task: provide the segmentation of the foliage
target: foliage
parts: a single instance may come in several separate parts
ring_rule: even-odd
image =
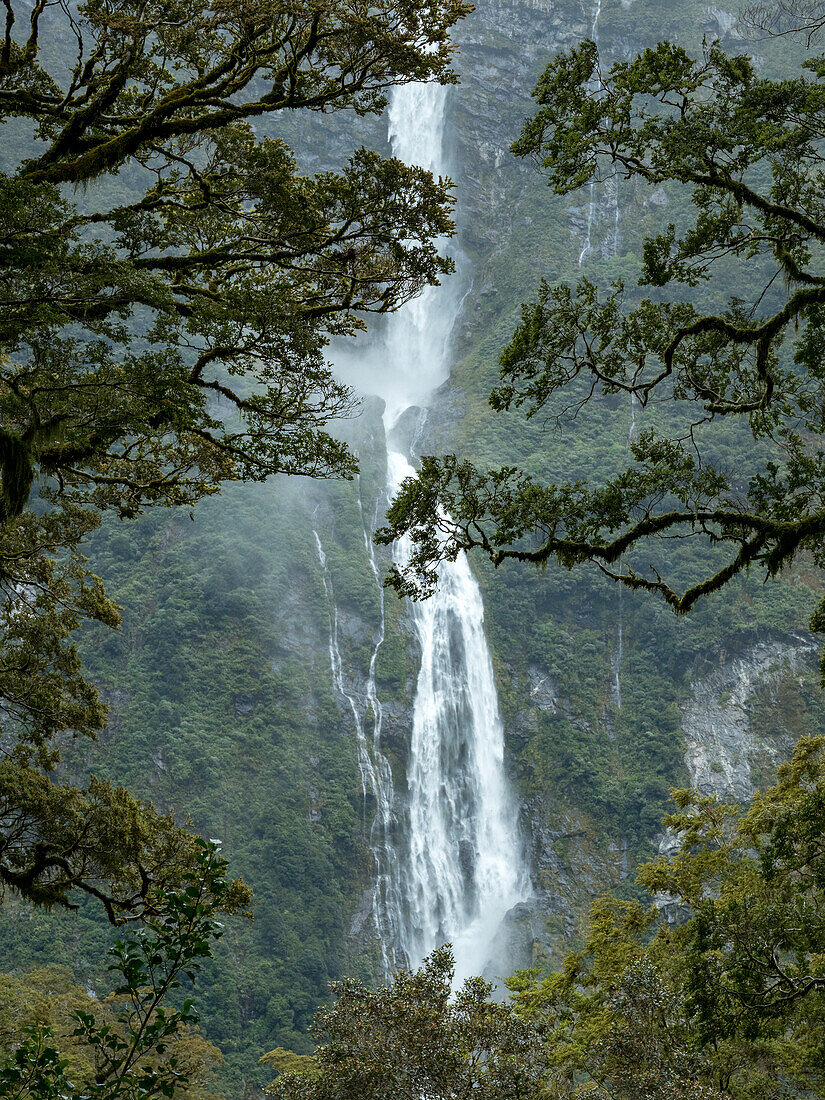
[[[78,544],[98,526],[98,516],[69,504],[61,512],[36,515],[27,511],[2,526],[3,565],[0,580],[0,712],[3,718],[5,755],[11,754],[18,763],[52,768],[59,757],[55,742],[64,731],[93,736],[105,725],[105,711],[94,688],[85,680],[72,634],[84,620],[100,622],[112,628],[119,624],[119,609],[106,597],[98,577],[90,574]]]
[[[778,782],[742,809],[684,789],[672,792],[678,810],[664,820],[679,844],[642,867],[638,880],[658,899],[655,907],[605,898],[594,905],[585,949],[568,957],[562,971],[542,980],[525,971],[512,981],[519,1012],[542,1025],[558,1073],[570,1082],[584,1073],[579,1093],[632,1098],[728,1095],[735,1098],[825,1095],[822,1031],[825,945],[822,834],[825,821],[825,738],[802,738],[790,762],[780,768]],[[660,906],[680,919],[662,922]]]
[[[45,1100],[60,1100],[69,1095],[72,1085],[65,1072],[68,1062],[60,1056],[60,1052],[52,1045],[53,1033],[49,1027],[29,1027],[24,1030],[24,1040],[9,1059],[0,1067],[0,1085],[3,1089],[3,1095],[13,1100],[25,1100],[36,1097]]]
[[[352,478],[355,458],[328,430],[330,420],[351,412],[351,394],[333,376],[324,352],[330,337],[358,332],[366,314],[390,312],[453,268],[436,246],[452,230],[450,182],[360,148],[335,170],[303,175],[285,141],[266,132],[277,116],[381,113],[390,87],[413,80],[452,82],[450,28],[468,9],[462,0],[388,0],[365,10],[343,3],[199,4],[184,0],[21,6],[9,0],[0,39],[0,116],[6,136],[0,160],[0,688],[3,724],[0,788],[0,880],[7,890],[39,905],[88,909],[82,896],[101,903],[111,923],[138,920],[143,930],[123,946],[124,989],[157,983],[158,1000],[142,1007],[140,992],[104,1034],[91,1014],[82,1038],[100,1052],[99,1085],[122,1079],[152,1095],[172,1087],[172,1076],[131,1081],[129,1058],[140,1060],[191,1019],[191,1011],[161,1005],[177,978],[159,976],[139,937],[163,933],[161,917],[198,865],[197,844],[168,818],[101,778],[81,788],[49,778],[70,735],[96,735],[106,724],[106,709],[82,671],[74,634],[85,621],[118,627],[121,615],[82,554],[104,511],[131,521],[146,505],[188,506],[230,481],[261,481],[276,473]],[[35,1066],[50,1056],[51,1041],[43,1031],[17,1050]],[[201,958],[213,925],[181,934]],[[141,1024],[141,1041],[127,1039],[135,1019]]]
[[[116,1001],[111,995],[101,996],[95,990],[104,988],[104,983],[79,985],[68,967],[49,966],[19,975],[3,975],[0,979],[2,1002],[0,1006],[0,1049],[7,1065],[37,1064],[38,1058],[32,1059],[32,1044],[26,1042],[30,1036],[37,1035],[55,1051],[55,1061],[64,1063],[63,1074],[70,1082],[88,1082],[94,1078],[94,1046],[90,1047],[74,1034],[77,1027],[77,1013],[97,1013],[109,1026],[115,1023]],[[184,1100],[214,1100],[214,1073],[222,1064],[221,1052],[195,1029],[190,1027],[174,1038],[174,1054],[189,1080],[179,1093]]]
[[[319,1072],[315,1058],[310,1055],[300,1055],[280,1047],[278,1047],[264,1055],[259,1060],[260,1064],[269,1067],[279,1075],[286,1073],[313,1076]]]
[[[513,148],[518,155],[535,159],[556,192],[564,195],[591,181],[625,178],[643,185],[692,188],[693,223],[678,232],[674,225],[644,242],[641,282],[655,289],[641,301],[619,281],[604,292],[585,277],[576,286],[543,283],[501,359],[500,383],[489,398],[495,410],[521,409],[548,422],[570,419],[591,402],[622,396],[661,415],[631,441],[632,463],[595,486],[583,480],[545,484],[513,463],[486,471],[453,455],[424,459],[418,478],[408,480],[390,510],[384,543],[410,532],[418,545],[408,574],[391,578],[401,592],[419,596],[433,586],[439,561],[479,546],[496,565],[510,558],[543,566],[552,558],[567,568],[589,561],[626,587],[654,592],[680,613],[750,569],[774,577],[804,548],[820,561],[825,522],[820,496],[823,455],[816,442],[822,431],[822,308],[825,298],[820,256],[825,234],[821,190],[824,62],[811,58],[796,79],[762,79],[748,57],[729,57],[714,43],[698,61],[667,41],[603,72],[592,41],[552,60],[534,92],[539,107]],[[705,543],[711,554],[694,553],[693,576],[674,574],[665,548],[677,540]],[[719,426],[729,421],[741,426],[750,440],[750,453],[734,462],[718,449]],[[712,308],[713,294],[734,282],[739,292],[720,313]],[[793,354],[783,343],[801,329]]]
[[[70,899],[73,890],[81,890],[100,901],[113,925],[155,914],[171,889],[190,873],[186,870],[197,854],[199,841],[184,829],[176,828],[171,814],[165,816],[130,796],[127,791],[93,777],[86,790],[55,783],[49,776],[11,760],[0,760],[0,887],[9,888],[38,905],[78,908]]]
[[[542,1095],[542,1055],[532,1027],[517,1018],[510,1007],[489,1001],[492,986],[478,978],[468,979],[451,999],[451,985],[454,969],[449,945],[434,951],[417,972],[397,972],[388,988],[373,991],[351,978],[334,986],[335,1005],[318,1013],[313,1030],[320,1043],[315,1055],[316,1065],[308,1072],[281,1074],[267,1092],[284,1100],[330,1100],[356,1096],[365,1100],[400,1100],[419,1095],[444,1100],[461,1097],[495,1100],[528,1100]]]
[[[345,5],[229,6],[103,4],[90,0],[77,14],[37,10],[20,42],[15,39],[15,11],[10,4],[1,58],[4,117],[26,119],[14,172],[1,178],[4,220],[2,345],[8,356],[4,371],[2,519],[14,519],[25,505],[38,469],[55,481],[47,491],[51,501],[82,500],[131,514],[145,502],[189,503],[228,478],[260,479],[275,471],[350,475],[353,461],[321,428],[346,408],[347,392],[333,380],[321,353],[328,334],[353,331],[357,312],[391,310],[450,267],[432,242],[449,229],[447,188],[421,171],[359,149],[341,172],[300,177],[292,153],[279,139],[257,138],[248,120],[287,110],[379,112],[389,86],[413,79],[450,79],[448,29],[464,12],[462,5],[384,3],[366,19]],[[130,186],[122,197],[98,183],[90,189],[88,211],[62,197],[59,183],[88,184],[128,169]],[[75,38],[77,57],[66,68],[44,49],[42,37]]]
[[[751,4],[743,13],[743,23],[752,29],[779,37],[793,34],[804,33],[809,47],[825,25],[825,11],[821,0],[772,0],[772,2]]]
[[[144,912],[139,928],[116,940],[109,953],[116,985],[103,1003],[74,994],[71,1013],[62,1012],[56,1022],[63,1033],[63,1052],[56,1047],[53,1022],[17,1022],[18,1036],[3,1035],[3,1045],[11,1048],[0,1071],[0,1079],[11,1096],[39,1100],[68,1095],[98,1100],[155,1096],[196,1096],[188,1089],[220,1055],[207,1044],[194,1042],[190,1032],[198,1017],[190,998],[184,999],[180,1007],[170,1006],[169,995],[194,980],[223,931],[217,915],[234,912],[249,903],[249,891],[239,883],[230,883],[225,876],[226,864],[214,846],[195,839],[196,855],[176,886],[167,886],[156,898],[151,912]]]
[[[423,171],[360,149],[340,171],[302,177],[284,141],[257,136],[249,120],[289,110],[380,112],[388,87],[414,79],[451,81],[449,29],[465,10],[460,0],[422,6],[390,1],[365,16],[345,5],[230,6],[104,4],[91,0],[76,13],[38,6],[21,34],[10,2],[0,54],[0,113],[15,124],[16,157],[0,179],[3,236],[0,251],[0,347],[3,383],[0,404],[0,557],[6,619],[23,618],[17,604],[29,602],[51,659],[44,672],[63,692],[47,709],[54,727],[29,734],[38,744],[59,729],[99,730],[103,715],[72,676],[73,651],[62,644],[80,616],[117,621],[94,578],[88,578],[76,548],[103,508],[131,517],[147,503],[189,504],[229,479],[261,480],[276,472],[352,477],[353,457],[324,428],[351,405],[347,389],[335,381],[323,353],[327,338],[363,327],[359,314],[390,311],[451,268],[434,243],[450,230],[448,185]],[[86,187],[84,203],[69,202],[60,184]],[[73,52],[57,57],[49,44],[69,42]],[[46,506],[28,507],[36,489]],[[70,565],[57,566],[67,547]]]
[[[746,813],[691,792],[675,791],[678,812],[669,816],[665,824],[678,832],[682,844],[674,857],[655,860],[641,871],[640,880],[649,889],[673,895],[695,915],[676,935],[697,978],[703,970],[703,989],[694,988],[695,977],[686,988],[706,1038],[730,1035],[740,1027],[786,1034],[793,1028],[810,1027],[810,1019],[798,1020],[796,1010],[807,997],[805,1013],[819,1011],[825,932],[821,916],[823,878],[822,825],[825,808],[825,739],[801,738],[791,761],[780,768],[778,783],[764,793],[757,793]]]

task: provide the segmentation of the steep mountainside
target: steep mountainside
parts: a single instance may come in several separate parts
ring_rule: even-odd
[[[127,524],[108,522],[89,548],[89,557],[126,613],[121,633],[88,632],[84,658],[111,706],[111,725],[96,745],[68,747],[66,770],[112,777],[220,840],[233,865],[256,889],[256,921],[232,923],[200,991],[203,1031],[225,1052],[227,1095],[251,1094],[268,1076],[256,1060],[273,1046],[310,1050],[306,1029],[330,979],[349,972],[378,982],[383,970],[373,900],[375,861],[369,845],[376,806],[359,773],[357,727],[371,728],[370,664],[381,630],[374,684],[383,711],[382,742],[400,799],[397,829],[401,832],[413,695],[420,657],[408,608],[377,584],[390,556],[368,541],[383,513],[386,454],[378,402],[367,400],[359,417],[341,427],[361,454],[361,477],[351,484],[286,483],[232,488],[198,508],[191,519],[159,512]],[[823,706],[816,675],[817,642],[803,630],[823,583],[812,568],[767,588],[744,581],[681,621],[650,599],[620,592],[597,573],[493,569],[481,560],[472,563],[482,587],[507,741],[507,767],[520,802],[536,896],[510,916],[510,966],[553,960],[576,938],[592,896],[608,888],[633,891],[633,866],[662,842],[660,821],[670,786],[692,783],[728,796],[746,799],[801,733],[822,728]],[[516,163],[508,151],[530,109],[529,90],[553,53],[595,34],[607,59],[625,57],[665,36],[700,50],[702,34],[748,50],[731,13],[691,0],[605,0],[584,6],[572,0],[481,0],[459,32],[461,84],[448,99],[448,123],[467,291],[454,340],[454,372],[426,414],[408,416],[403,427],[418,454],[449,449],[492,464],[511,459],[545,476],[602,478],[627,458],[628,440],[643,419],[627,402],[604,401],[561,431],[490,412],[486,398],[496,376],[498,355],[540,279],[634,280],[642,235],[685,215],[685,195],[632,188],[620,179],[560,200],[527,165]],[[7,905],[0,926],[0,968],[67,963],[92,991],[106,988],[100,961],[109,932],[86,909],[69,919]],[[335,160],[355,139],[386,148],[386,131],[373,122],[331,127],[321,118],[297,122],[289,135],[309,172]],[[731,430],[718,436],[720,453],[740,462],[745,438]],[[759,43],[762,64],[791,66],[793,50]]]

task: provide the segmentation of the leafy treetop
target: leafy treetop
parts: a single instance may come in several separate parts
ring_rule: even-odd
[[[825,1064],[821,1039],[825,998],[822,835],[825,822],[825,739],[801,738],[791,761],[781,766],[777,782],[744,809],[689,790],[672,791],[676,810],[664,819],[673,841],[666,852],[642,867],[637,880],[653,894],[655,906],[605,897],[594,905],[584,948],[566,957],[563,970],[546,978],[525,970],[512,981],[518,1011],[543,1030],[557,1081],[570,1085],[566,1095],[607,1096],[629,1100],[658,1100],[778,1098],[789,1095],[825,1096]]]
[[[454,962],[449,944],[432,952],[418,971],[396,973],[388,987],[374,991],[352,978],[331,986],[337,1001],[317,1014],[313,1028],[320,1043],[312,1064],[291,1073],[286,1067],[267,1092],[280,1100],[343,1100],[354,1096],[364,1100],[405,1100],[414,1095],[440,1100],[538,1100],[542,1096],[543,1056],[535,1029],[515,1015],[511,1007],[489,1001],[493,986],[479,978],[470,978],[453,994]]]
[[[468,10],[464,0],[390,0],[366,7],[344,3],[273,3],[93,0],[78,7],[4,0],[5,21],[0,34],[0,117],[7,131],[0,190],[0,694],[4,752],[24,743],[39,764],[52,765],[54,738],[63,730],[93,734],[105,724],[104,708],[83,678],[71,635],[85,618],[117,626],[119,613],[89,569],[79,547],[105,508],[130,518],[148,504],[189,505],[231,479],[261,480],[277,472],[351,478],[355,459],[327,430],[330,420],[351,411],[351,395],[334,377],[323,353],[329,337],[361,328],[364,314],[392,310],[452,268],[435,243],[452,228],[450,182],[362,148],[339,168],[305,176],[284,140],[256,133],[281,112],[380,112],[390,87],[411,80],[452,81],[450,28]]]
[[[749,568],[775,576],[804,548],[823,561],[825,453],[818,442],[823,432],[825,309],[823,167],[825,128],[825,59],[809,59],[799,77],[777,81],[761,78],[748,56],[729,57],[714,43],[698,61],[669,41],[602,72],[594,43],[586,42],[551,61],[533,93],[539,106],[513,147],[516,155],[533,158],[559,195],[615,175],[644,184],[691,189],[693,223],[678,233],[674,224],[644,243],[641,284],[654,288],[648,298],[630,295],[621,282],[601,291],[586,277],[576,286],[542,283],[537,301],[523,307],[521,324],[501,356],[500,383],[489,398],[494,408],[564,421],[593,399],[622,396],[654,411],[665,433],[649,428],[632,441],[632,464],[599,486],[579,482],[545,484],[514,466],[485,471],[453,456],[424,459],[420,474],[406,482],[391,508],[382,542],[410,532],[417,545],[405,576],[396,570],[391,582],[413,596],[433,587],[439,561],[476,546],[498,564],[510,558],[543,566],[553,558],[567,568],[589,561],[628,587],[652,591],[681,613]],[[687,583],[667,573],[653,546],[661,539],[702,539],[715,549],[714,568]],[[714,430],[725,420],[742,425],[758,445],[733,469],[713,453]],[[703,307],[720,282],[728,306],[716,314]],[[751,300],[730,296],[730,285],[746,286],[751,277],[760,280]],[[782,344],[799,331],[793,351]]]

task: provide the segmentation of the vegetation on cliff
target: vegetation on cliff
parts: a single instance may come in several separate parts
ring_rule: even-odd
[[[75,1041],[88,1047],[94,1070],[86,1083],[70,1085],[50,1032],[34,1025],[6,1063],[4,1085],[22,1095],[77,1089],[90,1096],[172,1095],[186,1081],[165,1047],[198,1019],[188,1000],[174,1009],[165,1002],[184,979],[191,982],[220,932],[212,914],[242,908],[249,890],[223,881],[223,861],[172,819],[102,778],[77,787],[60,763],[62,743],[105,729],[107,710],[81,666],[75,634],[83,622],[118,627],[121,615],[80,549],[106,513],[131,521],[147,506],[190,507],[229,481],[259,482],[277,473],[352,478],[356,459],[327,427],[351,409],[350,392],[333,377],[324,349],[331,338],[363,329],[365,314],[390,312],[453,268],[436,243],[452,230],[450,183],[361,147],[338,170],[304,175],[284,140],[256,134],[255,124],[289,112],[380,114],[390,87],[414,80],[452,81],[450,30],[467,9],[462,0],[373,4],[368,12],[342,4],[87,3],[78,8],[8,1],[0,43],[0,116],[5,128],[0,190],[0,699],[3,723],[0,769],[0,887],[13,901],[73,910],[98,903],[111,924],[133,928],[116,946],[114,1001],[102,1014],[77,1008]]]
[[[230,919],[197,973],[202,1028],[223,1053],[193,1031],[183,989],[170,993],[180,1037],[162,1055],[147,1048],[145,1065],[162,1074],[172,1055],[188,1068],[190,1094],[254,1095],[270,1071],[306,1068],[309,1023],[329,980],[356,973],[350,1003],[369,1006],[370,1038],[383,1027],[372,987],[381,974],[357,904],[372,871],[365,844],[372,807],[361,797],[350,728],[328,680],[328,620],[310,526],[321,528],[339,605],[342,650],[355,667],[382,619],[363,539],[374,485],[338,486],[323,496],[303,483],[301,499],[266,485],[226,485],[280,471],[351,475],[352,457],[328,432],[326,420],[349,400],[324,364],[323,343],[364,311],[389,309],[445,270],[430,246],[450,217],[445,186],[370,153],[357,154],[343,171],[303,176],[282,140],[313,116],[332,132],[330,112],[293,111],[303,91],[284,80],[277,105],[256,79],[247,90],[256,130],[237,115],[226,128],[197,130],[213,110],[244,113],[244,96],[191,103],[182,113],[200,136],[151,138],[143,153],[73,192],[49,181],[79,172],[170,94],[161,58],[119,90],[106,83],[145,29],[133,22],[106,30],[104,74],[70,92],[77,39],[57,8],[46,7],[18,40],[17,68],[3,76],[18,101],[1,154],[9,209],[7,391],[0,401],[9,442],[2,454],[8,608],[0,691],[28,749],[9,762],[0,791],[9,837],[0,961],[15,974],[1,980],[0,1047],[13,1053],[4,1071],[17,1088],[29,1073],[93,1082],[92,1030],[71,1036],[70,1012],[85,1013],[120,1037],[128,979],[108,1001],[106,914],[146,922],[157,918],[141,876],[171,896],[193,867],[194,838],[149,804],[191,812],[197,827],[217,836],[260,900],[254,928]],[[704,615],[677,624],[639,591],[617,595],[603,574],[559,573],[552,584],[507,562],[498,573],[479,564],[521,795],[578,806],[594,851],[605,837],[624,839],[628,864],[652,843],[668,787],[684,780],[680,706],[692,661],[795,628],[820,581],[815,569],[773,588],[730,579]],[[532,239],[546,228],[556,269],[574,266],[581,245],[563,208],[531,199],[530,218],[496,254],[498,306],[478,283],[485,330],[457,371],[469,408],[458,431],[480,470],[514,458],[540,485],[553,463],[603,479],[612,498],[579,486],[565,497],[607,521],[677,485],[686,500],[721,486],[684,444],[666,380],[645,395],[645,382],[589,361],[605,390],[589,402],[597,417],[560,441],[535,430],[549,406],[523,425],[480,409],[488,370],[511,324],[500,311],[524,296],[514,271],[536,267]],[[595,959],[601,914],[631,914],[620,963],[605,961],[617,981],[581,1003],[589,962],[579,955],[568,1032],[553,1041],[560,1068],[543,1087],[570,1090],[570,1072],[621,1095],[631,1077],[658,1096],[713,1095],[734,1085],[705,1062],[685,975],[646,952],[653,927],[626,879],[621,903],[596,908],[590,946]],[[514,341],[500,404],[544,400],[560,316],[631,325],[637,229],[660,235],[657,211],[677,224],[665,267],[691,237],[689,198],[669,179],[656,199],[627,201],[625,250],[594,258],[580,298],[549,285]],[[718,1041],[759,1066],[730,1095],[770,1095],[777,1072],[814,1082],[814,1053],[802,1044],[799,1019],[817,1020],[815,988],[799,1011],[763,1028],[765,1048],[733,1031]],[[703,455],[745,500],[757,464],[769,461],[777,428],[757,411],[707,410]],[[715,51],[696,63],[662,45],[624,69],[624,79],[721,80],[730,100],[703,108],[748,123],[736,97],[765,95],[773,84]],[[328,107],[372,111],[388,85],[446,63],[448,43],[416,59],[397,37],[414,5],[382,6],[384,80]],[[720,545],[699,548],[698,537],[641,548],[677,597],[725,569]],[[709,195],[707,237],[729,253],[711,263],[753,305],[772,275],[723,222]],[[820,706],[805,670],[790,670],[780,705],[763,697],[759,732],[812,733]],[[388,608],[378,671],[388,739],[412,666],[396,605]],[[592,117],[591,153],[629,86],[591,97],[574,79],[596,63],[586,46],[554,64],[557,84]],[[433,1015],[443,1043],[430,1062],[469,1086],[484,1083],[466,1065],[478,1049],[442,1024],[448,974],[443,965]],[[382,24],[327,4],[300,27],[336,23],[323,42],[366,49]],[[412,996],[394,1048],[377,1051],[376,1090],[405,1082],[417,1020]],[[123,100],[118,116],[106,105],[79,149],[48,160],[81,96],[91,119],[104,85]],[[356,1009],[335,1023],[353,1044],[311,1089],[361,1089]],[[809,416],[818,391],[792,388],[816,362],[792,364],[785,346],[770,367]],[[518,1004],[545,1028],[557,1025],[537,979],[521,977]],[[185,7],[162,33],[192,58],[202,13]],[[712,279],[675,296],[674,317],[694,298],[702,315],[722,317]],[[627,467],[631,410],[674,449],[634,434],[643,455]],[[659,32],[640,2],[608,13],[625,37],[636,22]],[[809,76],[776,83],[779,110],[818,87]],[[796,293],[776,278],[761,303],[768,323]],[[273,10],[220,11],[254,36]],[[759,379],[756,357],[726,366],[728,387]],[[617,289],[606,313],[594,286],[624,279],[624,321]],[[779,470],[765,504],[770,522],[782,524]],[[186,504],[225,486],[197,509],[139,511],[147,503]],[[800,476],[819,472],[806,450],[788,450]],[[308,77],[299,45],[284,62],[298,83]],[[479,1026],[501,1021],[474,986]],[[277,138],[268,137],[264,100],[279,111]],[[549,701],[523,718],[520,701],[533,692]],[[88,553],[123,615],[89,572],[81,551]],[[658,288],[645,319],[669,316]],[[614,563],[644,575],[631,547]],[[100,622],[81,633],[82,666],[72,641],[82,619]],[[665,29],[695,12],[668,5]],[[56,910],[33,909],[16,897],[15,887]],[[682,381],[702,403],[694,363]],[[669,1095],[652,1083],[664,1067],[671,1075]],[[94,751],[71,732],[101,732]],[[389,754],[403,761],[403,737],[397,734]],[[778,219],[792,259],[797,240]],[[797,1046],[780,1050],[783,1026]],[[621,705],[609,694],[621,674]],[[439,27],[459,9],[444,5]],[[577,842],[562,835],[553,852]]]

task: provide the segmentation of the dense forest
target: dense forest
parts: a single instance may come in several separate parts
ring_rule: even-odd
[[[818,0],[778,0],[732,11],[684,0],[384,0],[376,4],[169,0],[3,1],[0,64],[0,1096],[31,1100],[179,1097],[183,1100],[608,1097],[617,1100],[723,1100],[823,1096],[825,742],[820,637],[825,625],[823,463],[825,8]]]

